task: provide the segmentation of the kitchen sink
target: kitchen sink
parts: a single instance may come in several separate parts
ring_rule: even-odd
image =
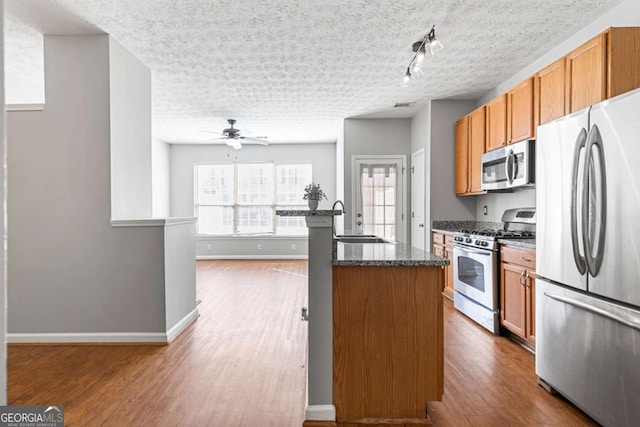
[[[392,243],[389,241],[374,235],[339,235],[334,237],[337,242],[348,243]]]

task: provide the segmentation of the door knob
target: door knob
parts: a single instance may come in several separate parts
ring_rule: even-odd
[[[358,226],[361,226],[362,224],[361,220],[360,222],[359,220],[357,223]]]
[[[419,224],[418,227],[420,228],[424,228],[424,224]]]
[[[359,213],[357,215],[358,218],[362,217],[362,215],[363,214]]]

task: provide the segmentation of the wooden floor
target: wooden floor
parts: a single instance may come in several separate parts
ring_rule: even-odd
[[[306,305],[306,261],[199,261],[197,269],[200,318],[169,346],[10,346],[8,362],[9,402],[14,405],[65,404],[66,426],[126,425],[180,426],[302,426],[305,401],[305,366],[306,324],[300,321],[300,307]],[[536,385],[533,355],[507,339],[494,337],[454,310],[447,299],[445,305],[445,394],[443,402],[429,403],[430,416],[436,426],[514,426],[535,425],[582,426],[595,424],[568,403],[547,393]]]

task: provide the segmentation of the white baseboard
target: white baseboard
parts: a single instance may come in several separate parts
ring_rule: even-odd
[[[308,255],[197,255],[196,260],[238,260],[291,260],[308,259]]]
[[[7,343],[36,344],[73,344],[102,343],[145,344],[143,343],[167,344],[174,340],[182,331],[198,317],[198,311],[196,307],[165,333],[161,332],[157,333],[127,333],[123,332],[103,333],[7,333]]]
[[[305,412],[305,420],[324,421],[336,421],[336,413],[334,405],[308,405]]]
[[[167,331],[166,337],[169,344],[188,326],[199,316],[198,309],[194,308],[193,310],[183,317],[183,318]]]
[[[32,344],[49,343],[53,344],[70,343],[152,343],[167,344],[167,333],[115,333],[7,333],[7,343],[27,343]]]

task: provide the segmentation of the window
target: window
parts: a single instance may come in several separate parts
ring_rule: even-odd
[[[364,234],[373,234],[392,240],[396,240],[396,227],[397,215],[396,211],[397,183],[397,173],[398,169],[397,165],[393,163],[387,164],[360,164],[360,171],[361,194],[362,212],[362,225]]]
[[[305,186],[312,181],[312,167],[310,163],[230,163],[226,164],[200,164],[195,166],[195,181],[196,185],[195,204],[195,212],[198,219],[197,225],[198,235],[251,235],[255,234],[296,235],[307,235],[307,228],[303,217],[279,217],[275,215],[276,209],[305,209],[306,205],[302,198]]]

